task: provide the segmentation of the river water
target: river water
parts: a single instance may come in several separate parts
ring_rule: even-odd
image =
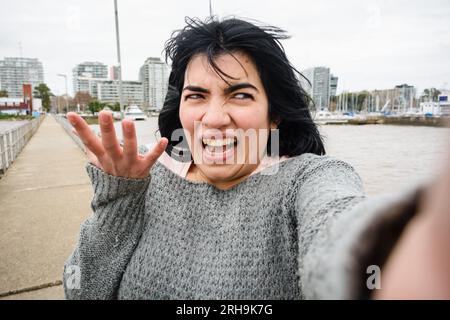
[[[327,154],[346,161],[352,165],[360,175],[363,180],[366,190],[369,195],[394,192],[407,188],[411,185],[425,182],[435,176],[445,157],[450,151],[450,129],[446,128],[411,126],[381,125],[323,125],[318,127],[324,139]],[[135,121],[138,139],[138,144],[144,144],[156,141],[155,133],[157,129],[157,118],[153,117],[146,121]],[[121,137],[120,123],[116,122],[115,125],[118,136]],[[98,131],[98,126],[93,125],[94,130]]]

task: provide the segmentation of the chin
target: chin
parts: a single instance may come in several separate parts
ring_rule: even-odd
[[[198,166],[200,171],[202,172],[202,175],[212,182],[219,182],[223,181],[223,182],[232,180],[238,178],[239,171],[242,167],[241,165],[231,164],[211,164],[209,165],[203,164]]]

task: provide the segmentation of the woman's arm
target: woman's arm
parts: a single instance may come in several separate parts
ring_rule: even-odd
[[[77,246],[65,265],[64,272],[64,288],[67,299],[115,299],[120,283],[122,275],[140,238],[145,221],[145,196],[151,177],[140,179],[131,179],[112,176],[89,164],[87,170],[94,189],[94,195],[91,205],[93,213],[82,225]]]
[[[299,177],[299,187],[297,191],[296,206],[298,222],[299,256],[299,272],[302,292],[305,298],[316,299],[351,299],[368,298],[372,292],[378,288],[381,280],[378,272],[397,241],[403,229],[416,211],[416,204],[419,192],[415,189],[392,195],[366,198],[360,178],[351,166],[344,162],[330,157],[317,157]]]
[[[102,111],[99,115],[99,120],[101,132],[101,139],[95,135],[85,121],[78,114],[68,112],[67,117],[85,146],[90,163],[87,168],[88,174],[94,187],[94,197],[92,201],[93,215],[82,225],[78,243],[73,253],[65,265],[64,272],[64,286],[67,299],[108,299],[115,298],[123,273],[138,242],[145,222],[145,196],[150,180],[149,173],[151,168],[158,158],[164,151],[168,142],[166,138],[162,138],[151,151],[144,155],[138,154],[137,142],[135,128],[132,121],[122,121],[122,125],[124,140],[123,147],[119,145],[115,131],[112,117],[110,113]]]
[[[408,225],[388,259],[383,270],[384,284],[381,289],[375,293],[374,297],[380,299],[450,299],[450,153],[439,179],[429,186],[424,194],[423,200],[420,204],[417,215]]]

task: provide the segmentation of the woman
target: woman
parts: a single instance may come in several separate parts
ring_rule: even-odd
[[[366,199],[361,180],[352,167],[345,162],[326,156],[321,138],[309,112],[309,101],[299,82],[300,75],[289,62],[279,41],[287,36],[276,27],[261,27],[235,18],[220,21],[188,20],[185,28],[175,33],[166,45],[166,56],[172,63],[167,98],[159,117],[160,141],[144,154],[138,154],[134,127],[131,121],[122,121],[124,141],[123,148],[118,144],[111,115],[102,111],[100,115],[101,139],[95,136],[84,121],[73,112],[66,115],[85,145],[90,159],[86,169],[94,187],[93,215],[82,225],[78,244],[65,266],[65,292],[68,299],[288,299],[313,298],[366,298],[373,294],[367,271],[384,265],[396,242],[416,211],[418,196],[414,191],[392,197]],[[69,286],[72,270],[79,270],[79,284]],[[391,274],[395,274],[400,263],[394,263]]]

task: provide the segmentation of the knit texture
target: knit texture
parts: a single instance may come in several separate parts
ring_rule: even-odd
[[[304,154],[280,163],[276,174],[267,174],[267,169],[250,177],[228,190],[221,190],[210,184],[189,181],[177,175],[159,163],[154,164],[148,179],[130,179],[110,176],[89,163],[86,167],[93,186],[92,215],[83,223],[76,248],[64,268],[78,266],[81,276],[78,289],[67,286],[68,273],[64,272],[66,299],[322,299],[341,299],[365,298],[367,294],[365,269],[371,264],[383,262],[407,222],[414,213],[413,205],[418,194],[409,191],[398,195],[366,198],[360,177],[350,165],[333,157]],[[383,242],[383,237],[390,238],[389,242]]]

